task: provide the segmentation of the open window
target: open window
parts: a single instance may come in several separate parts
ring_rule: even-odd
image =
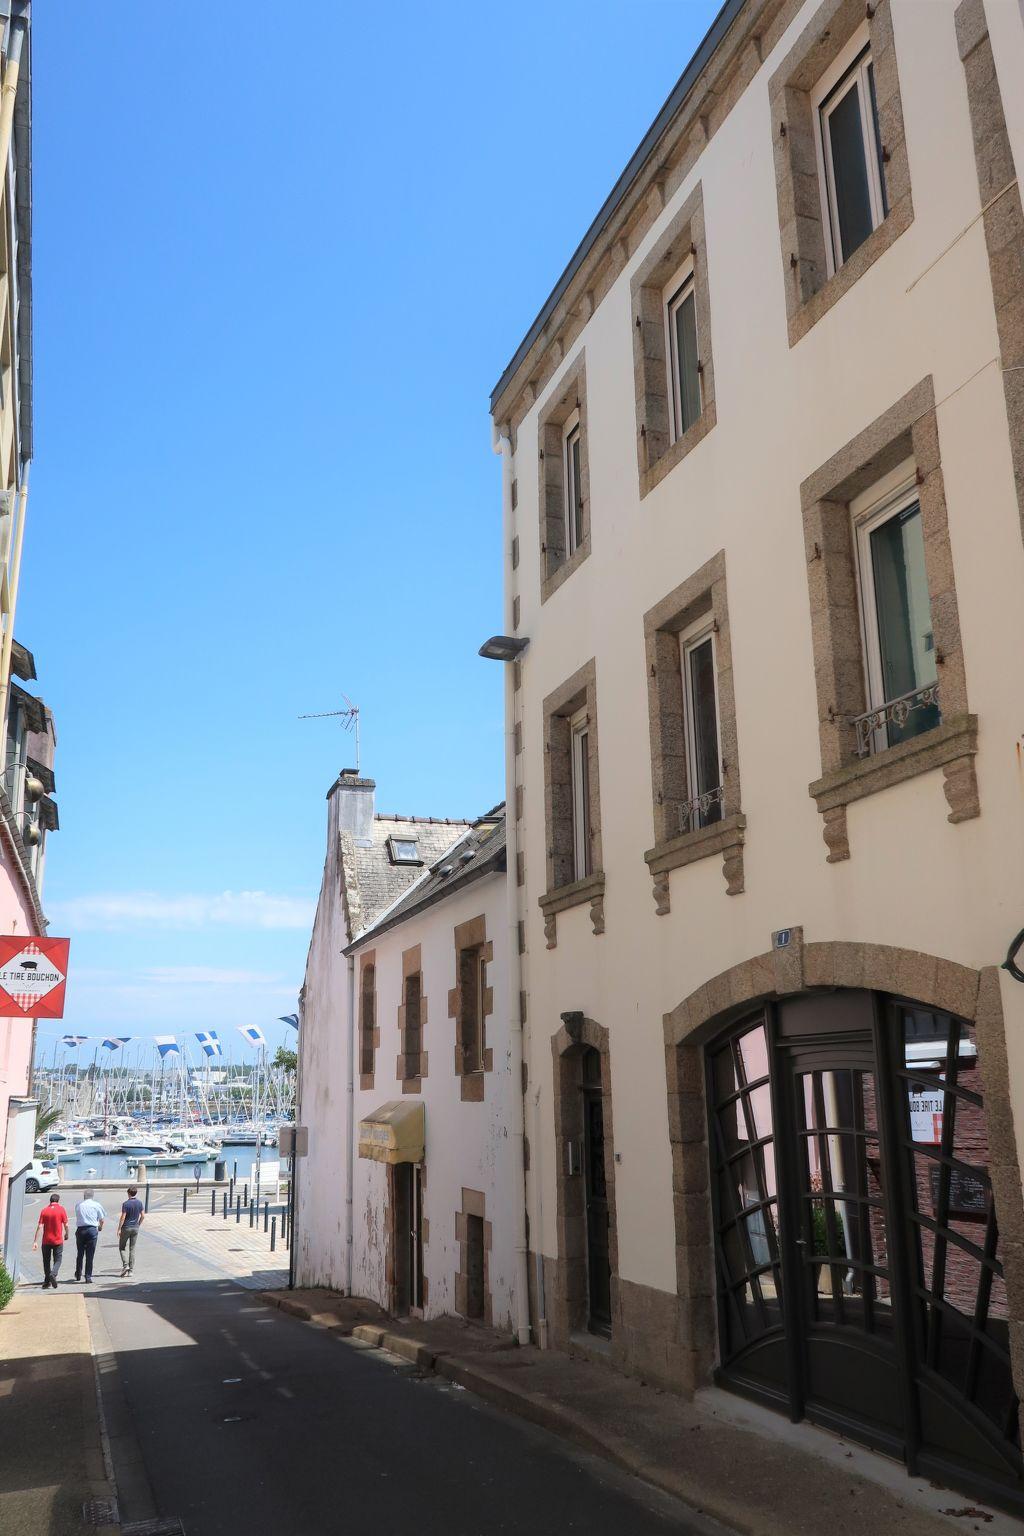
[[[577,408],[568,419],[564,429],[563,448],[565,484],[566,536],[566,548],[569,556],[573,555],[583,542],[582,444],[580,420],[580,413]]]
[[[813,92],[818,157],[829,275],[835,272],[884,220],[888,210],[884,169],[879,131],[874,69],[866,26],[846,47]]]
[[[858,720],[857,752],[860,756],[896,745],[937,726],[941,721],[935,644],[927,579],[921,510],[912,464],[904,466],[881,495],[876,487],[852,503],[862,624],[868,713]]]
[[[680,833],[707,826],[722,820],[724,791],[720,746],[720,733],[714,623],[710,615],[680,635],[680,658],[683,687],[687,757],[687,781],[690,794],[680,811]]]
[[[570,725],[574,880],[586,879],[593,871],[591,844],[591,827],[589,765],[589,720],[586,708],[571,718]]]
[[[678,441],[701,416],[701,386],[697,334],[696,294],[692,260],[672,280],[665,291],[666,357],[668,365],[668,383],[672,414],[672,440]]]

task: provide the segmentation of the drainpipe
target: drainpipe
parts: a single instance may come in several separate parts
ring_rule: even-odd
[[[355,990],[355,957],[350,955],[347,959],[347,1039],[346,1122],[348,1130],[348,1153],[346,1175],[346,1202],[345,1206],[346,1244],[345,1272],[346,1276],[346,1295],[351,1296],[353,1292],[354,1213],[353,1206],[354,1178],[354,1158],[356,1154],[357,1133],[354,1118]]]
[[[513,666],[505,665],[505,751],[508,949],[507,1017],[509,1022],[510,1068],[512,1080],[510,1137],[512,1161],[517,1342],[523,1346],[530,1341],[524,1140],[523,1030],[521,1005],[522,965],[518,939],[518,911],[517,864],[518,842],[515,797],[516,760],[514,734],[515,692]],[[502,455],[503,558],[510,561],[514,528],[512,501],[513,460],[511,440],[507,433],[495,434],[494,449]],[[512,578],[505,580],[504,609],[504,633],[512,634],[513,611]]]
[[[25,19],[12,16],[6,64],[0,96],[0,169],[5,173],[9,156],[22,53],[26,27]]]

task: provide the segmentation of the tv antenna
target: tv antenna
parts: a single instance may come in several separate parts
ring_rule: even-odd
[[[350,732],[354,729],[355,737],[356,774],[360,773],[360,739],[359,708],[346,695],[341,694],[347,707],[340,710],[306,714],[302,714],[298,718],[303,719],[338,718],[342,729]]]

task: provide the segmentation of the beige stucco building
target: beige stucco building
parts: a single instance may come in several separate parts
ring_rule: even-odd
[[[938,1478],[1022,1509],[1018,1394],[1024,1386],[1024,986],[1000,965],[1024,919],[1024,715],[1024,226],[1017,175],[1024,160],[1024,20],[1018,0],[736,0],[726,5],[492,393],[493,424],[504,463],[507,631],[526,647],[507,669],[509,880],[520,923],[517,990],[526,1030],[527,1187],[533,1324],[540,1339],[605,1354],[622,1369],[689,1391],[716,1380],[792,1415],[842,1430]]]

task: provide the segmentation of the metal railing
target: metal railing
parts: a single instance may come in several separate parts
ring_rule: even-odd
[[[939,683],[935,682],[886,702],[876,708],[849,718],[849,722],[854,727],[856,739],[855,751],[858,757],[865,758],[876,749],[876,735],[892,723],[902,730],[913,711],[932,707],[939,708]]]
[[[724,786],[720,785],[681,804],[679,808],[679,832],[682,834],[721,820],[723,813]],[[715,813],[711,814],[716,807]]]

